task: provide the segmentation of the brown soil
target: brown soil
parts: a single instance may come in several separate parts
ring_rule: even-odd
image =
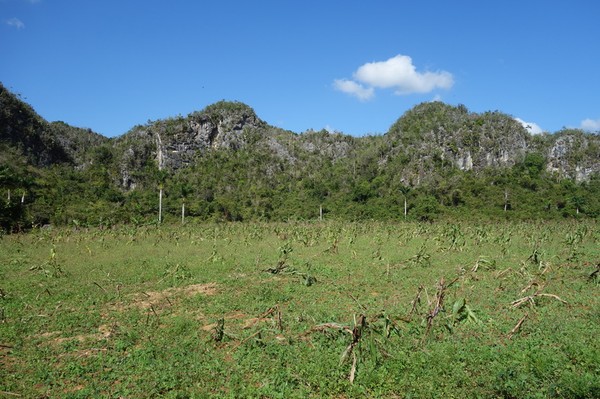
[[[165,302],[169,305],[171,297],[184,296],[193,296],[201,294],[206,295],[215,295],[217,291],[215,283],[209,283],[207,284],[196,284],[183,287],[175,287],[160,291],[154,291],[144,292],[137,295],[133,303],[125,307],[134,307],[142,309],[149,309],[164,306],[166,306]]]

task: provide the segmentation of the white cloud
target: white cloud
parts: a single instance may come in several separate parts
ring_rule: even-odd
[[[9,26],[14,27],[17,29],[21,29],[25,28],[25,25],[20,19],[16,18],[12,18],[5,21],[5,23]]]
[[[580,128],[583,130],[588,131],[592,131],[597,132],[595,131],[600,131],[600,119],[592,120],[594,119],[586,119],[581,122]]]
[[[385,61],[368,63],[361,66],[354,74],[354,78],[359,81],[374,87],[383,88],[394,88],[397,94],[427,93],[437,88],[448,89],[454,84],[452,74],[446,71],[432,72],[417,72],[415,67],[412,63],[411,57],[403,55],[398,55]]]
[[[522,124],[522,125],[530,134],[535,135],[543,133],[543,129],[537,124],[532,122],[527,122],[519,118],[515,118],[515,120]]]
[[[334,86],[339,90],[358,97],[363,100],[373,98],[375,88],[388,89],[393,89],[396,95],[406,95],[416,93],[428,93],[436,89],[448,89],[453,86],[454,80],[451,73],[444,71],[430,72],[432,71],[419,72],[413,64],[411,57],[404,55],[398,55],[385,61],[367,63],[359,67],[353,75],[353,80],[344,79],[335,81]]]
[[[366,101],[370,99],[374,96],[374,89],[371,87],[365,87],[359,83],[351,80],[343,79],[336,79],[333,84],[335,89],[358,98],[362,101]]]

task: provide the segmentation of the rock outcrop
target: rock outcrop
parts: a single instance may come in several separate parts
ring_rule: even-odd
[[[472,113],[463,105],[453,106],[438,102],[421,103],[402,115],[385,135],[357,137],[320,130],[298,134],[269,125],[259,118],[251,107],[239,102],[220,101],[186,117],[180,116],[139,125],[120,137],[109,139],[87,129],[75,128],[61,122],[46,122],[31,107],[0,85],[0,140],[26,158],[31,165],[42,167],[64,162],[80,169],[93,162],[108,162],[115,166],[110,175],[123,190],[132,190],[145,179],[151,183],[158,168],[172,172],[193,165],[197,159],[213,151],[233,152],[250,148],[263,158],[278,165],[273,170],[287,166],[295,168],[300,175],[305,166],[332,163],[351,158],[355,169],[372,163],[373,175],[380,173],[397,174],[407,184],[417,185],[425,181],[439,178],[447,167],[477,173],[486,169],[509,168],[522,161],[530,153],[540,154],[546,160],[546,171],[560,178],[569,178],[579,182],[587,180],[595,173],[600,173],[600,136],[573,129],[533,137],[515,118],[500,112]]]
[[[547,171],[563,178],[569,178],[579,182],[589,180],[592,174],[600,172],[600,135],[585,134],[578,130],[565,130],[547,138],[550,142],[549,148],[546,153],[547,159]]]

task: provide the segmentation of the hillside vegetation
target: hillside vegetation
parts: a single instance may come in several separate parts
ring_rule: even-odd
[[[62,122],[46,122],[26,103],[0,85],[0,191],[4,197],[0,202],[0,225],[6,232],[47,224],[104,225],[153,222],[158,219],[159,191],[162,195],[162,217],[167,220],[180,220],[184,208],[186,218],[221,221],[313,219],[320,217],[343,220],[390,219],[432,220],[438,218],[520,219],[578,217],[597,218],[600,213],[600,136],[573,129],[565,129],[556,133],[531,136],[517,120],[500,112],[472,113],[463,105],[453,106],[438,102],[420,104],[402,115],[385,135],[358,137],[324,131],[309,131],[299,134],[275,127],[260,119],[249,105],[236,102],[221,101],[191,114],[137,125],[120,137],[109,139],[86,129],[76,128]]]

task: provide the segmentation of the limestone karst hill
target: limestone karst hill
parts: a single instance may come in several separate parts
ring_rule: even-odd
[[[191,215],[237,220],[260,218],[313,217],[315,208],[326,206],[326,211],[345,217],[389,217],[397,213],[401,195],[426,196],[430,205],[446,207],[471,207],[510,210],[520,205],[524,215],[544,215],[544,209],[560,214],[578,213],[594,214],[595,199],[586,200],[577,190],[591,191],[589,182],[600,174],[600,136],[572,128],[533,136],[513,117],[498,111],[479,113],[471,112],[463,105],[454,106],[438,102],[421,103],[406,112],[382,135],[355,137],[325,130],[297,133],[278,128],[261,119],[250,106],[239,102],[221,101],[186,116],[178,116],[137,125],[119,137],[107,138],[88,129],[73,127],[63,122],[47,122],[34,109],[0,84],[0,189],[20,193],[29,200],[30,208],[6,210],[7,219],[21,218],[31,222],[88,220],[95,214],[98,222],[109,219],[131,221],[130,215],[137,214],[135,221],[150,217],[156,208],[154,193],[158,186],[166,189],[166,205],[174,209],[177,201],[188,200]],[[544,207],[535,208],[542,198],[553,196]]]

